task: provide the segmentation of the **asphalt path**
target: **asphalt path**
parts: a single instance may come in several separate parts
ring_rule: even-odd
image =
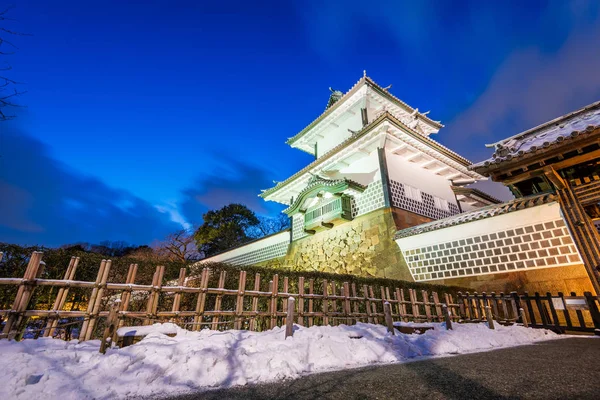
[[[377,366],[309,375],[298,379],[260,385],[251,385],[175,397],[171,400],[228,399],[421,399],[587,399],[600,400],[600,338],[567,338],[535,344],[492,351],[425,360],[393,365]]]

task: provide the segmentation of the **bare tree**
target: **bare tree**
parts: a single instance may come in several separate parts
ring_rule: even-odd
[[[153,245],[154,252],[163,257],[181,262],[185,262],[199,259],[200,255],[198,252],[193,235],[193,234],[184,229],[169,235],[162,241],[158,242]]]
[[[20,106],[15,101],[15,97],[25,93],[17,89],[18,82],[9,78],[5,73],[13,68],[4,60],[6,56],[13,54],[16,46],[6,38],[24,34],[22,34],[6,28],[7,21],[13,21],[7,17],[10,8],[0,11],[0,56],[3,60],[0,63],[0,121],[12,119],[16,116],[8,112],[7,109]]]
[[[256,225],[249,228],[249,236],[253,238],[259,238],[280,232],[290,227],[290,219],[285,214],[281,213],[276,217],[268,217],[258,216],[259,223]]]

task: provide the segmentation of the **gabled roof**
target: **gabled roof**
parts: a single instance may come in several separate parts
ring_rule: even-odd
[[[440,130],[444,126],[438,121],[431,120],[424,114],[420,113],[416,110],[390,93],[384,88],[379,85],[369,77],[365,73],[361,79],[348,91],[342,96],[332,103],[330,102],[324,112],[300,132],[286,141],[287,144],[291,145],[303,136],[311,129],[340,106],[346,100],[359,90],[363,85],[367,85],[381,95],[405,110],[410,113],[416,113],[419,119],[422,119]]]
[[[321,191],[326,191],[333,194],[344,192],[350,189],[350,191],[355,193],[357,192],[362,193],[366,188],[366,186],[345,178],[333,180],[320,177],[316,175],[309,181],[309,184],[300,192],[295,200],[288,208],[283,211],[286,215],[291,215],[300,210],[305,199],[309,197],[314,196]]]
[[[463,224],[512,212],[553,202],[557,200],[557,196],[553,193],[545,193],[516,199],[505,203],[491,205],[475,210],[455,215],[450,217],[419,225],[398,231],[395,235],[395,239],[404,238],[453,226]]]
[[[483,173],[509,162],[516,162],[529,157],[547,152],[564,145],[569,141],[587,136],[600,127],[600,101],[570,113],[498,142],[487,146],[495,147],[495,151],[490,159],[474,164],[470,169]]]
[[[382,121],[387,120],[406,132],[415,139],[433,148],[454,161],[466,167],[472,164],[470,161],[461,156],[432,139],[419,133],[405,125],[390,113],[388,111],[384,111],[376,118],[353,135],[318,158],[296,173],[285,180],[277,184],[276,186],[263,191],[259,196],[264,198],[280,189],[325,161],[330,157],[339,151],[348,146],[366,134],[381,123]]]

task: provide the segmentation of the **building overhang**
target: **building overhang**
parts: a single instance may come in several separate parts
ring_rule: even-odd
[[[378,148],[385,148],[389,146],[391,152],[397,155],[406,157],[409,161],[414,162],[426,169],[432,169],[435,174],[445,177],[457,184],[466,184],[486,178],[468,169],[469,161],[433,140],[413,130],[386,111],[381,113],[377,118],[358,132],[289,178],[272,188],[263,191],[259,196],[266,200],[273,201],[288,205],[305,188],[312,176],[321,174],[326,175],[332,171],[339,170],[369,155]],[[435,159],[437,164],[431,162]]]
[[[413,108],[390,93],[387,89],[380,86],[367,76],[363,76],[353,87],[316,119],[299,133],[285,142],[292,147],[297,148],[313,155],[315,154],[314,144],[323,136],[323,132],[329,126],[338,124],[340,119],[360,113],[360,108],[365,106],[367,97],[380,104],[380,111],[387,110],[405,123],[426,136],[433,133],[437,133],[443,126],[439,121],[434,121],[427,117],[426,113],[420,113],[418,109]]]

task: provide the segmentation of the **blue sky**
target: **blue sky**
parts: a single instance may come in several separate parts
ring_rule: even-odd
[[[148,243],[178,228],[181,223],[198,224],[204,211],[233,202],[243,202],[260,214],[274,214],[281,208],[258,199],[257,194],[276,180],[283,180],[312,160],[310,156],[283,143],[324,111],[330,86],[346,92],[361,76],[363,69],[381,85],[393,84],[392,93],[447,125],[435,138],[475,162],[489,155],[485,145],[600,99],[600,8],[597,1],[418,1],[403,2],[315,1],[292,2],[102,1],[18,1],[12,11],[8,28],[32,34],[14,39],[19,51],[0,61],[12,64],[10,77],[25,84],[17,119],[0,125],[0,241],[53,245],[80,241],[123,240],[137,244]]]

